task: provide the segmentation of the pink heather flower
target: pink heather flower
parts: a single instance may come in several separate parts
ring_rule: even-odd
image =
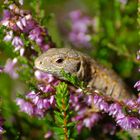
[[[30,30],[29,37],[31,40],[37,40],[39,37],[39,35],[40,37],[43,31],[42,28],[38,27],[37,27],[35,28],[31,31]]]
[[[82,12],[78,10],[74,11],[73,11],[69,14],[71,21],[72,25],[71,23],[71,30],[69,34],[69,39],[73,45],[78,46],[76,47],[83,46],[90,47],[91,45],[90,40],[91,42],[91,30],[90,32],[89,27],[93,29],[94,31],[94,29],[96,25],[96,24],[95,20],[94,20],[87,16],[84,16]]]
[[[79,121],[84,119],[84,115],[82,114],[83,115],[78,115],[72,118],[72,121]]]
[[[5,19],[1,21],[1,25],[5,26],[9,26],[10,21],[6,19]]]
[[[88,95],[86,99],[86,101],[87,105],[92,106],[93,102],[93,96],[92,95]]]
[[[126,105],[133,109],[137,109],[136,110],[140,109],[140,106],[139,97],[136,99],[130,99],[125,102]]]
[[[26,27],[27,23],[26,22],[26,18],[25,17],[20,20],[23,26]]]
[[[53,82],[55,80],[53,76],[50,74],[37,70],[35,72],[35,78],[36,76],[37,80],[42,81],[47,81],[49,83]]]
[[[45,139],[49,139],[53,134],[52,131],[48,131],[44,136]]]
[[[4,128],[3,130],[3,125],[5,120],[1,117],[0,118],[0,139],[2,140],[2,134],[6,133],[5,132]]]
[[[73,93],[70,95],[70,99],[71,107],[73,107],[73,108],[76,112],[79,111],[81,111],[83,114],[83,109],[85,112],[85,108],[84,105],[86,105],[86,102],[83,101],[84,97],[83,94],[76,92],[79,94]],[[81,112],[77,112],[79,113]]]
[[[52,47],[48,44],[42,44],[41,49],[42,47],[43,52],[45,52],[50,48]]]
[[[140,60],[140,49],[137,53],[137,60]]]
[[[76,10],[71,12],[70,13],[69,15],[72,21],[78,20],[81,16],[82,14],[80,10]]]
[[[73,30],[76,32],[83,33],[83,34],[87,32],[88,25],[90,22],[88,18],[84,18],[82,19],[77,21],[73,24],[72,29]]]
[[[88,35],[83,34],[85,33],[74,34],[76,33],[71,33],[70,32],[69,37],[71,41],[76,43],[76,42],[80,44],[83,44],[88,46],[90,44],[88,43],[91,39],[92,38]]]
[[[15,32],[22,33],[29,37],[29,39],[34,40],[38,46],[39,46],[42,51],[46,51],[47,50],[51,47],[54,47],[54,43],[52,42],[51,38],[48,34],[47,30],[43,28],[33,19],[31,14],[27,11],[23,10],[22,9],[17,6],[19,5],[14,4],[10,4],[8,8],[8,10],[4,10],[3,19],[1,20],[1,24],[9,29],[13,30]],[[20,50],[20,55],[22,56],[24,52],[24,50],[25,49],[21,48],[24,44],[22,40],[18,37],[14,37],[14,39],[12,41],[12,45],[16,46],[15,47],[15,51]],[[11,33],[9,36],[9,34],[3,39],[6,41],[11,41],[12,37]],[[23,3],[23,0],[19,0],[19,2],[22,6]],[[6,1],[4,2],[8,4]],[[47,37],[47,42],[46,40]]]
[[[140,107],[140,95],[139,95],[136,102],[137,102]]]
[[[37,103],[39,99],[39,97],[38,93],[35,93],[35,91],[33,91],[29,92],[26,96],[26,98],[31,100],[34,104],[38,104]]]
[[[122,108],[118,103],[115,103],[111,104],[108,111],[110,116],[111,114],[113,117],[117,117],[121,116],[122,112]]]
[[[90,117],[83,120],[83,123],[86,127],[91,129],[95,124],[95,123],[101,119],[101,116],[97,113],[93,113],[93,115],[92,113]]]
[[[42,118],[44,117],[46,113],[45,110],[37,108],[38,107],[34,107],[34,114],[33,115],[37,117]]]
[[[139,92],[140,90],[140,80],[136,82],[134,86],[134,88],[136,88]]]
[[[13,60],[9,59],[7,60],[4,70],[4,72],[8,74],[14,79],[18,78],[18,74],[14,71],[16,70],[15,67],[16,63],[17,65],[17,60],[15,57]]]
[[[127,116],[123,117],[119,119],[117,119],[117,124],[119,124],[122,128],[126,130],[132,129],[136,128],[134,129],[139,129],[140,127],[140,120],[135,117],[132,117]]]
[[[91,129],[92,125],[90,120],[91,119],[88,118],[84,119],[83,124],[84,125],[86,125],[84,126]]]
[[[80,133],[83,127],[83,122],[79,122],[76,126],[78,133]]]
[[[5,132],[3,128],[0,126],[0,135],[1,135]]]
[[[38,45],[41,46],[42,46],[44,39],[44,37],[42,36],[40,36],[35,40]]]
[[[85,127],[84,126],[90,129],[93,127],[94,127],[95,123],[99,121],[101,119],[101,115],[98,113],[92,113],[90,114],[88,115],[90,116],[85,116],[84,114],[75,116],[73,119],[72,117],[72,121],[79,121],[83,124],[82,125],[81,127]],[[78,128],[78,125],[77,126]]]
[[[13,31],[9,31],[9,33],[8,31],[5,37],[4,36],[4,41],[7,42],[11,41],[13,38]]]
[[[12,45],[16,47],[20,47],[19,48],[23,46],[24,45],[22,40],[17,36],[15,36],[12,41]]]
[[[135,105],[135,101],[131,99],[127,100],[125,102],[127,106],[134,107]]]
[[[38,85],[38,88],[44,92],[44,93],[53,92],[55,91],[51,84],[45,85],[43,84],[41,85],[42,84]]]
[[[44,107],[44,100],[43,99],[39,99],[36,104],[38,109],[43,109]]]
[[[24,43],[23,42],[20,38],[16,36],[17,37],[14,37],[12,41],[12,45],[15,46],[15,51],[18,51],[19,49],[20,55],[21,56],[23,56],[25,51],[25,49],[23,47]]]
[[[23,25],[21,21],[18,21],[16,22],[17,28],[18,26],[20,30],[23,30],[24,29]]]
[[[39,109],[43,109],[43,108],[47,110],[48,109],[52,107],[50,106],[52,106],[54,102],[54,97],[53,100],[45,98],[43,99],[44,98],[40,98],[36,104],[37,108]]]
[[[33,115],[34,111],[33,105],[31,103],[27,102],[24,100],[20,98],[17,98],[16,100],[17,106],[18,104],[21,110],[22,111],[30,115]]]
[[[136,87],[137,91],[140,91],[140,80],[136,82],[134,86],[135,89]],[[137,60],[140,60],[140,49],[137,53]],[[140,73],[140,68],[139,71]]]
[[[4,68],[0,66],[0,73],[2,73],[4,69]]]
[[[95,95],[93,101],[96,106],[101,110],[105,110],[103,111],[108,112],[109,107],[108,103],[104,101],[104,100],[101,96]]]
[[[55,100],[54,95],[48,96],[50,97],[45,97],[45,94],[47,93],[42,94],[44,93],[38,93],[40,92],[36,93],[35,91],[32,91],[28,93],[25,97],[25,99],[17,98],[16,102],[19,106],[21,110],[22,111],[30,115],[40,117],[44,117],[47,111],[51,108],[55,107]]]
[[[40,81],[45,80],[49,83],[51,83],[54,79],[54,77],[50,74],[42,72],[38,70],[35,71],[35,77],[38,78],[36,79]]]
[[[19,2],[22,6],[24,1],[24,0],[19,0]]]
[[[3,19],[1,20],[8,20],[11,16],[11,15],[10,11],[6,9],[6,10],[3,11]]]
[[[29,32],[37,26],[37,23],[33,20],[32,19],[28,20],[25,18],[26,20],[26,25],[23,30],[23,33],[28,33],[29,35]]]
[[[51,105],[55,104],[55,97],[52,95],[49,100],[49,101]]]

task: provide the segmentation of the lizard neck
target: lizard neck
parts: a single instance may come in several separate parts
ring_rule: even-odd
[[[87,84],[92,80],[92,72],[93,74],[92,69],[92,62],[90,58],[83,56],[80,57],[81,64],[80,69],[77,74],[77,75],[79,78],[79,79],[83,81]]]

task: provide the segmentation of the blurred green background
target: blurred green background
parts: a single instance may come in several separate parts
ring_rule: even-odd
[[[135,82],[140,79],[140,76],[138,72],[138,68],[139,64],[136,60],[136,53],[139,49],[138,41],[139,42],[137,17],[137,9],[138,9],[136,0],[126,0],[127,3],[125,4],[118,0],[31,0],[24,0],[24,8],[30,10],[33,14],[35,18],[41,19],[40,24],[44,26],[48,29],[49,33],[52,37],[53,41],[60,47],[70,46],[67,35],[68,35],[69,27],[67,23],[69,22],[69,12],[79,9],[85,13],[89,16],[95,18],[98,22],[97,31],[92,37],[92,47],[88,49],[86,47],[79,50],[89,54],[92,57],[98,60],[102,64],[115,70],[126,82],[130,89],[131,89],[136,93],[136,90],[133,89]],[[27,89],[26,84],[21,81],[13,80],[6,74],[0,74],[0,86],[1,108],[2,115],[6,119],[4,128],[7,132],[3,135],[5,140],[42,140],[44,139],[43,135],[47,132],[48,128],[47,120],[48,118],[40,120],[36,118],[30,117],[23,113],[19,112],[18,108],[15,103],[16,96],[19,92],[23,94],[27,92],[30,89]],[[5,44],[2,40],[3,36],[2,32],[0,32],[0,65],[4,64],[7,58],[13,58],[14,56],[10,47],[13,47],[9,44]],[[90,134],[89,135],[86,131],[83,137],[83,140],[87,138]],[[0,10],[2,14],[2,0],[0,3],[1,7]],[[120,136],[116,136],[115,139],[121,139]]]

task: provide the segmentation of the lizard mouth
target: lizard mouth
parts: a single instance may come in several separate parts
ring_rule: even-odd
[[[57,77],[59,77],[57,71],[56,71],[46,68],[41,67],[37,65],[35,66],[35,70],[39,70],[46,73],[51,74],[52,74]]]

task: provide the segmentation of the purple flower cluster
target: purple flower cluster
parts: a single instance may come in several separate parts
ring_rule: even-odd
[[[137,99],[127,100],[126,103],[127,107],[128,106],[133,110],[139,112],[140,115],[140,94],[139,97]]]
[[[21,111],[22,111],[32,116],[44,117],[47,111],[50,109],[55,107],[55,101],[53,93],[55,93],[55,91],[54,86],[58,84],[60,82],[52,77],[52,75],[44,73],[40,71],[35,71],[35,75],[38,80],[41,81],[42,81],[42,83],[38,85],[38,92],[32,91],[27,94],[25,98],[26,99],[21,98],[17,98],[16,101],[17,105],[19,105]],[[50,93],[52,94],[49,94]]]
[[[76,113],[76,114],[72,119],[72,121],[76,121],[78,122],[77,125],[77,129],[79,133],[80,133],[83,127],[86,127],[90,129],[102,118],[100,113],[96,113],[95,110],[91,109],[90,109],[92,105],[89,102],[90,99],[88,99],[92,96],[86,96],[82,93],[80,89],[76,90],[70,89],[70,101],[71,109],[75,111]]]
[[[4,41],[7,42],[12,42],[10,43],[14,46],[13,50],[16,51],[18,51],[20,56],[24,56],[27,47],[23,46],[26,44],[25,41],[26,40],[30,40],[30,44],[32,51],[34,48],[35,50],[33,40],[40,48],[40,50],[45,51],[49,49],[50,47],[54,47],[54,43],[52,41],[50,36],[48,35],[47,30],[40,26],[37,22],[28,11],[21,9],[20,5],[23,5],[23,0],[19,0],[19,5],[14,3],[11,4],[11,1],[5,0],[4,3],[6,8],[4,9],[3,13],[3,17],[0,22],[0,26],[1,25],[7,28],[4,30],[6,34],[4,38]],[[8,59],[6,63],[4,68],[0,68],[0,72],[4,72],[9,74],[14,79],[18,77],[18,75],[16,72],[17,68],[16,67],[17,62],[17,58],[12,59],[14,60],[10,60]],[[25,38],[24,38],[20,35],[23,34]]]
[[[50,97],[46,99],[47,98],[41,98],[40,93],[36,93],[33,91],[29,93],[28,93],[25,98],[26,99],[18,98],[16,100],[17,105],[19,105],[21,111],[26,112],[28,114],[33,116],[44,117],[44,116],[46,112],[47,111],[53,107],[54,103],[54,96],[50,96]]]
[[[93,101],[95,105],[99,110],[104,111],[104,112],[109,114],[110,115],[114,118],[115,118],[117,124],[122,128],[126,130],[133,129],[139,129],[140,127],[140,111],[139,111],[140,109],[139,98],[135,100],[130,100],[128,103],[128,101],[125,103],[120,102],[122,103],[120,103],[116,101],[115,101],[111,103],[110,103],[105,99],[106,98],[102,96],[97,94],[98,93],[94,93]],[[134,109],[136,113],[137,111],[137,116],[134,116],[136,115],[132,113],[133,111]],[[127,108],[127,109],[125,112],[125,108]]]
[[[69,88],[70,96],[70,105],[72,110],[76,113],[74,117],[73,116],[72,121],[77,121],[77,129],[79,133],[83,127],[86,127],[90,129],[101,119],[103,115],[99,114],[104,112],[111,116],[115,119],[117,124],[122,128],[126,130],[133,129],[139,129],[140,127],[140,121],[139,117],[140,113],[140,98],[131,100],[124,102],[119,102],[111,100],[108,101],[108,97],[101,95],[100,94],[95,92],[89,95],[83,94],[81,89],[76,90],[75,88],[70,86]],[[17,103],[20,107],[21,111],[28,113],[30,115],[32,115],[40,117],[44,117],[47,112],[51,108],[55,109],[55,91],[54,86],[56,86],[60,81],[55,79],[52,75],[48,74],[42,72],[37,70],[36,72],[35,70],[35,75],[40,84],[38,84],[38,88],[39,90],[38,92],[32,91],[27,94],[25,98],[25,99],[18,98],[16,101]]]
[[[17,60],[15,57],[13,60],[9,59],[7,61],[4,68],[2,66],[0,69],[0,73],[4,72],[8,74],[14,79],[18,78],[18,74],[16,72],[16,68]]]
[[[54,86],[59,85],[57,84],[61,81],[55,79],[52,75],[45,73],[42,72],[38,70],[36,71],[35,72],[35,76],[38,81],[39,81],[38,88],[39,92],[32,91],[28,93],[24,99],[22,98],[17,98],[16,101],[17,105],[19,105],[21,111],[26,113],[32,116],[43,117],[44,117],[49,110],[49,109],[53,108],[54,109],[56,104],[55,103],[55,97],[54,99],[55,94],[55,90]],[[99,113],[96,113],[88,110],[91,106],[92,105],[87,103],[88,97],[86,99],[85,96],[81,91],[80,89],[77,90],[73,87],[69,87],[70,95],[70,101],[71,109],[78,113],[72,118],[72,121],[78,121],[77,128],[79,132],[80,132],[83,127],[92,128],[96,122],[100,120],[101,117]]]
[[[96,123],[102,118],[101,115],[101,114],[93,112],[87,114],[86,111],[84,112],[79,112],[78,111],[77,116],[73,117],[72,120],[72,121],[76,122],[75,121],[79,122],[77,124],[77,129],[79,133],[81,132],[82,128],[86,127],[90,129],[95,126]]]
[[[47,50],[51,47],[54,47],[54,45],[49,35],[48,34],[47,30],[41,27],[33,18],[31,14],[27,11],[21,9],[20,7],[13,3],[7,6],[7,10],[6,8],[3,13],[3,18],[0,23],[7,28],[6,32],[6,36],[4,37],[4,41],[11,42],[13,43],[11,44],[15,47],[15,51],[20,51],[20,55],[22,56],[23,55],[25,50],[24,43],[20,36],[22,34],[24,34],[29,40],[34,41],[40,47],[42,51],[46,51]],[[21,5],[24,2],[20,1],[19,1]],[[48,41],[46,43],[46,37]],[[4,3],[8,3],[8,0],[7,2]],[[13,35],[16,34],[18,35]]]
[[[93,32],[96,25],[97,24],[95,19],[91,19],[90,17],[86,16],[83,15],[81,11],[77,10],[76,11],[72,11],[70,14],[71,24],[71,30],[69,34],[69,39],[74,46],[79,47],[90,47],[91,45],[91,43],[90,43],[92,36],[91,38],[91,33]]]

